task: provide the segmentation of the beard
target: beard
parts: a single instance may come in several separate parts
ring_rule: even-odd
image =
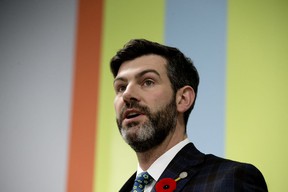
[[[120,115],[121,119],[117,119],[118,128],[122,136],[126,143],[130,145],[132,149],[137,152],[144,152],[149,150],[161,144],[165,140],[169,133],[174,131],[176,127],[177,114],[175,98],[174,96],[167,105],[152,113],[148,107],[139,105],[136,101],[132,101],[129,103],[129,107],[124,107]],[[142,113],[146,115],[148,119],[141,124],[138,122],[134,122],[129,124],[128,123],[126,127],[122,127],[123,113],[127,108],[133,108],[138,110]],[[138,126],[135,131],[129,131],[130,127]]]

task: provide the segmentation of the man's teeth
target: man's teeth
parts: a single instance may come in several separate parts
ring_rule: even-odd
[[[137,113],[132,113],[127,116],[128,119],[136,117],[140,114]]]

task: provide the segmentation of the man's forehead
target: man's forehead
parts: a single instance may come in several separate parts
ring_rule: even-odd
[[[141,71],[150,70],[154,70],[160,72],[158,73],[165,72],[166,72],[166,59],[161,56],[152,54],[150,55],[146,55],[139,57],[135,58],[135,59],[123,62],[119,68],[117,76],[118,76],[125,73],[140,73]]]

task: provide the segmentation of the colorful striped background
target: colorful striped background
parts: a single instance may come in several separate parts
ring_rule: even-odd
[[[23,1],[0,1],[0,177],[0,191],[19,192],[115,192],[137,168],[137,160],[135,154],[123,141],[116,126],[113,104],[112,76],[109,70],[109,60],[130,38],[144,38],[177,47],[193,60],[199,71],[201,79],[198,98],[188,124],[188,134],[191,141],[202,151],[235,160],[249,162],[257,166],[264,174],[271,192],[288,191],[286,176],[288,172],[288,139],[288,17],[288,0],[282,0],[159,0],[54,0],[44,1],[27,0]]]
[[[67,192],[116,191],[136,169],[137,161],[134,153],[122,140],[116,127],[113,106],[112,76],[109,71],[109,60],[120,47],[131,38],[145,38],[180,48],[187,56],[191,57],[199,70],[201,79],[199,95],[195,109],[192,113],[189,123],[189,138],[198,148],[206,153],[212,153],[231,159],[253,163],[261,170],[265,177],[270,191],[286,191],[288,187],[285,177],[288,172],[287,138],[288,134],[288,100],[288,53],[288,3],[284,0],[243,1],[230,0],[208,1],[184,0],[179,1],[171,0],[141,0],[99,0],[95,1],[79,0],[75,64],[75,71],[71,126],[71,131],[67,187]]]

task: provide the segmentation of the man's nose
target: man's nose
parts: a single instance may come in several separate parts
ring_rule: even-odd
[[[137,89],[137,85],[130,84],[128,85],[127,86],[122,96],[123,96],[123,100],[127,103],[128,101],[128,103],[132,100],[140,101],[139,100],[139,90]]]

